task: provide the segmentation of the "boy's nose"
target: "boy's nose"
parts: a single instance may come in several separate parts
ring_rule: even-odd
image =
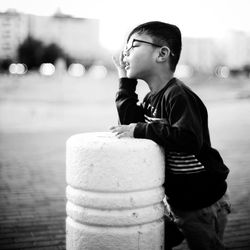
[[[122,58],[123,63],[126,63],[127,61],[127,54],[124,54],[123,56],[123,60]]]
[[[123,49],[123,56],[124,58],[127,57],[129,52],[125,49],[124,51]]]

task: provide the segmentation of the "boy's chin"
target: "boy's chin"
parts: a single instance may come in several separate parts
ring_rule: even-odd
[[[132,79],[136,79],[137,77],[138,76],[129,70],[127,72],[127,77]]]

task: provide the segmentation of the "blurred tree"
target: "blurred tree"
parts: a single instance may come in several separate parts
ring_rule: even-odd
[[[52,43],[48,45],[44,45],[42,41],[36,39],[30,36],[28,36],[18,48],[18,58],[19,62],[24,63],[26,64],[29,70],[36,69],[38,69],[42,63],[50,63],[55,64],[56,60],[60,58],[64,59],[67,62],[72,60],[63,50],[63,49],[56,44]]]
[[[30,36],[28,36],[23,42],[23,43],[19,45],[18,50],[18,60],[21,62],[26,64],[29,70],[32,69],[36,69],[40,66],[41,62],[42,55],[44,50],[44,46],[42,42]]]
[[[13,60],[9,58],[5,58],[7,59],[2,59],[0,62],[0,72],[8,72],[9,67],[12,62],[13,64]]]
[[[249,77],[250,77],[250,64],[246,64],[248,65],[243,66],[243,70],[246,76]]]
[[[71,65],[70,64],[74,63],[75,61],[73,58],[68,55],[67,54],[65,59],[67,68]]]
[[[50,44],[44,48],[42,58],[41,57],[42,63],[50,63],[54,64],[55,62],[58,58],[62,58],[65,59],[65,57],[66,57],[64,52],[57,44],[53,43]]]

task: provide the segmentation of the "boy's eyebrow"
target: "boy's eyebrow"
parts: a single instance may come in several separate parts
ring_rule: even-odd
[[[148,41],[137,39],[133,39],[132,44],[135,42],[139,42],[148,44],[158,47],[162,47],[162,45],[156,44]]]

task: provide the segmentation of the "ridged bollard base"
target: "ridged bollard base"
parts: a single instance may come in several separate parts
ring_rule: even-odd
[[[164,180],[164,156],[159,146],[152,141],[148,140],[130,139],[118,139],[110,133],[89,133],[87,134],[79,134],[71,137],[67,142],[67,155],[66,159],[67,169],[66,176],[68,185],[66,192],[67,196],[66,243],[67,250],[142,250],[153,250],[164,249],[164,227],[163,214],[164,210],[162,202],[164,195],[164,191],[162,187]]]
[[[129,227],[98,227],[80,224],[74,221],[67,217],[67,249],[77,249],[100,250],[153,250],[164,249],[164,235],[162,234],[164,231],[164,223],[161,221],[156,222],[139,226]]]

